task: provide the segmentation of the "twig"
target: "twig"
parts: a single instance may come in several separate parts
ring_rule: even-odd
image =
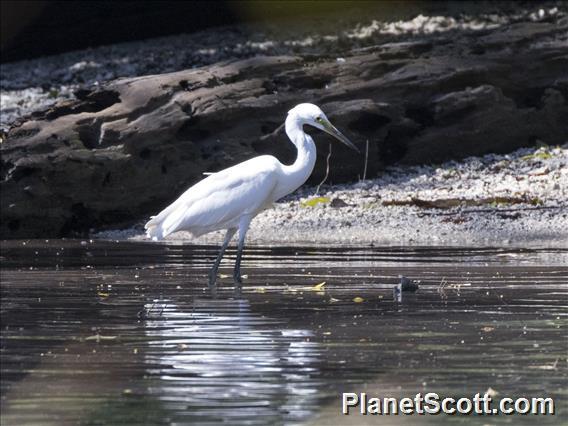
[[[260,137],[260,140],[264,140],[268,138],[276,136],[279,133],[284,129],[285,125],[285,123],[282,123],[282,124],[275,129],[275,130],[268,134],[264,135]]]
[[[318,185],[316,188],[315,194],[317,195],[319,192],[320,188],[326,181],[328,179],[330,167],[330,159],[332,152],[332,146],[330,142],[329,147],[329,151],[326,160],[326,171],[325,175],[323,179]]]
[[[365,159],[363,175],[362,181],[366,180],[367,167],[368,161],[368,155],[369,141],[367,138],[366,142],[365,155]]]
[[[475,209],[463,210],[452,212],[421,212],[416,215],[421,217],[426,216],[449,216],[461,214],[478,213],[488,213],[511,212],[524,211],[547,210],[564,209],[564,208],[568,209],[568,206],[561,205],[563,206],[537,206],[514,208],[505,208],[499,209],[495,208],[493,209],[489,208],[485,209]]]

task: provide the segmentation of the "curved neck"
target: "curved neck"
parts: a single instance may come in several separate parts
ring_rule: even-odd
[[[285,130],[292,143],[296,146],[297,152],[297,157],[292,165],[281,167],[285,176],[284,185],[278,190],[280,197],[292,192],[303,184],[311,174],[315,165],[316,159],[316,147],[311,137],[303,131],[303,122],[296,114],[289,114],[285,123]]]

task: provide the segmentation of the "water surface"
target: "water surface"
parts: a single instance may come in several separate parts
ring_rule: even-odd
[[[248,247],[243,263],[244,287],[237,293],[228,277],[222,277],[215,295],[207,289],[206,273],[216,253],[216,247],[97,241],[51,240],[2,242],[1,374],[2,424],[252,424],[340,424],[405,423],[535,424],[535,416],[433,416],[376,418],[341,415],[340,392],[366,392],[375,396],[413,396],[418,392],[436,392],[443,396],[468,397],[491,388],[503,396],[550,396],[556,400],[557,415],[538,418],[538,422],[555,425],[567,421],[567,315],[568,249],[359,248],[284,248]],[[400,274],[421,282],[417,293],[404,293],[402,303],[394,302],[392,289]],[[234,251],[230,253],[220,272],[230,276]]]

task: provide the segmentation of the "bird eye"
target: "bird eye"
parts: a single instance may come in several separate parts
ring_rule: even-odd
[[[321,123],[323,121],[321,116],[318,116],[316,119],[316,121]]]

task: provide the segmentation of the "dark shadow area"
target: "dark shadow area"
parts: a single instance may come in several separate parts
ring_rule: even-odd
[[[235,22],[236,18],[233,9],[227,6],[228,1],[119,1],[2,1],[2,63],[102,45],[143,39],[187,32],[192,32],[213,26],[224,25]]]
[[[519,8],[533,5],[537,2],[497,2],[483,1],[479,2],[367,1],[299,1],[287,2],[265,1],[229,1],[225,0],[205,1],[111,1],[107,0],[87,1],[40,0],[35,1],[3,0],[1,4],[1,62],[4,63],[104,45],[183,33],[192,33],[206,28],[255,22],[296,27],[301,31],[308,29],[332,29],[338,20],[358,22],[372,16],[388,20],[404,19],[421,14],[434,14],[439,13],[455,15],[514,11]]]

